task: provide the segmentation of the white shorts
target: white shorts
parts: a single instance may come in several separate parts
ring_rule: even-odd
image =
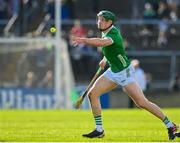
[[[135,82],[135,71],[133,66],[131,65],[129,66],[125,69],[121,71],[116,73],[112,72],[110,68],[107,69],[103,74],[103,76],[114,82],[119,85],[124,86],[128,85],[130,83]]]

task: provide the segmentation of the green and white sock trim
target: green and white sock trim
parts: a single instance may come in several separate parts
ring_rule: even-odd
[[[100,132],[104,131],[103,130],[102,125],[102,117],[100,116],[96,116],[95,118],[94,116],[96,126],[96,130]]]
[[[175,126],[174,125],[166,116],[163,121],[164,123],[167,127],[168,128]]]

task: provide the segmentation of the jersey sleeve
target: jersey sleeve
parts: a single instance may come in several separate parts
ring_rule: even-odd
[[[118,42],[122,40],[120,38],[118,32],[114,31],[113,32],[109,32],[105,37],[109,38],[113,41],[113,45],[114,44],[120,43]]]
[[[105,39],[110,39],[112,42],[113,45],[114,41],[111,37],[105,36],[107,37],[102,38]]]

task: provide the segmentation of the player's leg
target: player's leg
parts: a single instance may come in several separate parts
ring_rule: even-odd
[[[123,87],[128,94],[132,99],[138,107],[145,109],[157,117],[162,120],[167,127],[168,129],[169,139],[171,139],[171,140],[175,138],[175,133],[177,130],[177,126],[173,123],[164,115],[159,107],[155,104],[149,101],[144,95],[138,84],[135,82],[131,82],[133,83],[130,83]]]
[[[96,128],[95,130],[90,133],[82,135],[85,137],[93,138],[96,137],[103,137],[104,135],[104,131],[102,126],[101,109],[101,105],[99,100],[99,96],[117,87],[117,84],[107,78],[103,75],[101,75],[96,81],[93,85],[89,92],[88,91],[88,95],[90,102],[91,106],[93,115],[95,120]]]
[[[160,119],[163,120],[165,117],[165,115],[163,114],[158,106],[148,100],[144,95],[142,91],[136,82],[132,82],[132,83],[127,84],[129,85],[124,86],[124,88],[127,93],[133,100],[138,107],[143,108],[147,110],[156,116]]]
[[[103,94],[108,92],[117,87],[117,84],[107,78],[102,75],[102,76],[99,77],[93,85],[89,92],[88,93],[88,97],[89,97],[92,109],[93,115],[96,116],[100,115],[101,111],[100,108],[101,108],[99,100],[99,96]]]

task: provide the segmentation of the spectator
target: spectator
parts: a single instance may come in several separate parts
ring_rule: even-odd
[[[143,18],[147,20],[153,19],[157,18],[156,12],[154,10],[151,4],[150,3],[146,3],[145,5],[145,9],[143,13]],[[153,27],[153,25],[152,24],[148,24],[145,26],[146,30],[151,31],[152,31]]]
[[[75,20],[74,25],[71,30],[70,32],[71,36],[84,37],[87,35],[87,29],[81,25],[80,20]]]
[[[70,39],[69,37],[70,41],[69,45],[70,47],[70,52],[73,62],[72,60],[73,66],[74,71],[75,69],[75,73],[82,73],[83,71],[83,67],[84,67],[81,59],[82,59],[84,53],[84,49],[86,49],[86,46],[83,44],[79,45],[76,47],[74,47],[73,43],[72,45],[71,37],[73,36],[82,37],[86,36],[87,32],[87,31],[81,24],[79,20],[75,20],[74,25],[71,29],[70,32]]]
[[[146,3],[145,5],[145,9],[143,13],[143,18],[146,19],[153,19],[157,17],[156,14],[156,13],[153,8],[151,4],[150,3]]]
[[[100,56],[96,48],[91,48],[91,46],[83,44],[80,44],[75,47],[74,46],[71,42],[71,36],[82,37],[86,37],[88,33],[86,28],[82,26],[79,20],[76,20],[74,23],[74,25],[71,30],[70,33],[70,51],[73,62],[72,60],[73,65],[73,69],[79,74],[80,73],[84,74],[82,75],[88,74],[87,71],[88,71],[90,75],[91,74],[95,71],[90,67],[98,65],[97,64]],[[84,66],[85,67],[87,67],[85,72]],[[87,75],[86,76],[87,78]]]
[[[152,7],[156,14],[157,17],[157,13],[159,6],[159,2],[162,0],[146,0],[146,3],[150,3]]]
[[[176,21],[178,17],[177,15],[178,7],[180,3],[180,1],[178,0],[167,0],[167,4],[168,2],[169,7],[171,10],[171,11],[170,15],[172,20]]]
[[[38,85],[39,87],[48,88],[53,88],[53,74],[51,70],[47,71],[45,76],[42,80]]]
[[[140,68],[140,64],[139,60],[135,59],[131,61],[131,63],[135,69],[135,78],[137,82],[143,91],[146,91],[147,85],[146,76],[142,68]]]
[[[143,30],[139,33],[141,34],[143,38],[142,43],[143,47],[148,47],[152,44],[151,39],[151,35],[152,37],[154,25],[152,24],[146,24],[143,26]],[[148,2],[146,4],[145,2],[143,14],[143,19],[145,20],[149,20],[157,18],[157,15],[154,9],[153,8],[152,4]]]
[[[26,76],[25,87],[30,88],[36,87],[36,77],[33,71],[29,71]]]
[[[170,18],[170,9],[168,8],[168,4],[164,1],[162,1],[159,3],[158,16],[161,21],[159,24],[159,34],[157,42],[160,47],[163,45],[166,45],[168,41],[167,40],[167,33],[168,27],[167,20],[171,19]]]

